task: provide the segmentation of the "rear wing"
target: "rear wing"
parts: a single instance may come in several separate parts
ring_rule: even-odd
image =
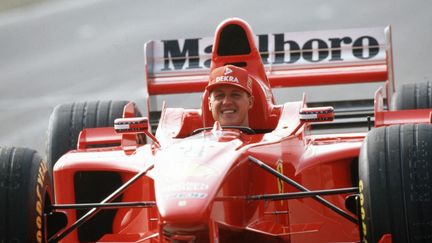
[[[386,104],[388,108],[394,91],[391,31],[390,26],[383,28],[373,28],[289,33],[275,33],[256,35],[254,40],[261,57],[269,84],[272,88],[283,87],[292,87],[318,85],[362,83],[386,82]],[[217,56],[212,56],[213,37],[196,38],[150,41],[145,44],[145,63],[148,113],[150,117],[159,117],[157,110],[152,112],[149,96],[168,94],[203,92],[208,82],[208,78],[211,62],[217,62]],[[363,124],[367,121],[362,117],[373,116],[373,100],[364,100],[362,101],[352,101],[335,104],[325,104],[334,106],[337,120],[346,123],[356,123]],[[312,106],[321,104],[308,104]],[[241,56],[235,60],[241,60]],[[152,122],[156,124],[156,119]]]
[[[381,82],[389,80],[389,93],[393,93],[394,89],[392,56],[391,33],[390,27],[374,28],[290,33],[274,33],[257,35],[255,41],[260,52],[267,76],[272,87],[288,87],[318,85],[360,83],[369,82]],[[206,86],[210,67],[213,37],[195,38],[152,41],[146,43],[144,48],[145,60],[146,81],[149,95],[197,92],[202,92]]]

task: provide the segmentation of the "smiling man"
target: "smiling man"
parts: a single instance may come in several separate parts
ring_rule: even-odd
[[[253,107],[254,98],[252,95],[252,81],[245,69],[230,65],[215,68],[210,75],[209,83],[206,88],[209,93],[209,108],[215,121],[217,121],[223,126],[248,126],[248,111]]]

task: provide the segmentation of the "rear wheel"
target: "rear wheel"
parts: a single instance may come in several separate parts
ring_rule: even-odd
[[[47,150],[46,152],[48,167],[51,171],[58,159],[64,154],[69,151],[77,148],[77,142],[79,134],[84,128],[109,127],[114,125],[114,120],[122,117],[123,110],[128,101],[94,101],[90,102],[79,102],[67,104],[62,104],[55,107],[49,121],[47,141]],[[136,116],[141,116],[140,112],[136,110]]]
[[[43,219],[53,201],[50,175],[46,164],[34,150],[23,148],[8,148],[0,147],[0,242],[46,242],[46,232],[48,231]]]
[[[377,128],[371,131],[365,140],[360,153],[359,170],[360,184],[359,182],[362,225],[363,233],[367,242],[378,242],[384,234],[391,234],[393,242],[431,242],[432,236],[432,125],[422,124],[408,124]]]
[[[429,82],[413,83],[405,84],[395,93],[395,97],[393,99],[392,110],[400,110],[415,109],[419,109],[432,108],[432,81],[427,81]]]

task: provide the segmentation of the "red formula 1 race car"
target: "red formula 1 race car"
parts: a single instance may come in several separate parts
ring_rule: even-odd
[[[390,28],[254,35],[247,23],[239,19],[229,19],[219,24],[214,38],[197,38],[148,42],[145,46],[147,97],[154,95],[199,92],[203,93],[201,108],[189,109],[163,107],[154,136],[148,116],[143,117],[133,102],[123,101],[82,102],[57,106],[51,116],[48,134],[47,164],[30,149],[0,148],[1,242],[287,242],[430,242],[432,238],[432,105],[431,82],[405,85],[395,92],[393,79]],[[205,88],[210,70],[228,64],[242,67],[250,73],[255,101],[249,115],[249,127],[225,127],[214,121],[207,104],[209,95]],[[365,103],[348,102],[312,104],[305,100],[276,104],[272,89],[278,87],[365,83],[384,82],[384,88],[376,91],[370,114]],[[348,132],[357,124],[367,127],[361,132]]]

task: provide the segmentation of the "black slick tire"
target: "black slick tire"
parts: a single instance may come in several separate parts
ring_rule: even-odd
[[[122,117],[124,107],[129,101],[92,101],[90,102],[79,102],[59,105],[55,107],[50,117],[48,129],[46,148],[46,156],[49,169],[52,170],[57,160],[63,155],[69,151],[77,148],[77,144],[79,133],[85,128],[108,127],[114,125],[114,120]],[[137,117],[141,115],[138,110],[136,112]]]
[[[0,242],[45,242],[47,237],[45,234],[47,226],[44,223],[43,217],[52,201],[52,191],[50,175],[46,164],[34,150],[23,148],[0,147]]]
[[[362,228],[362,232],[365,238],[364,242],[378,242],[386,234],[391,234],[392,242],[431,242],[432,236],[432,125],[426,124],[408,124],[377,128],[371,131],[366,138],[361,149],[359,161],[359,182]]]
[[[396,92],[392,102],[392,110],[400,110],[417,109],[421,109],[432,108],[432,81],[427,82],[413,83],[405,84]]]

